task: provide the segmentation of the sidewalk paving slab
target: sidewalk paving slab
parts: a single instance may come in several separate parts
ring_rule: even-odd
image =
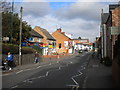
[[[109,67],[105,66],[104,65],[100,63],[100,61],[95,54],[93,58],[91,55],[91,58],[89,62],[87,71],[86,78],[83,88],[116,88],[116,87],[113,80],[112,75],[112,68],[110,65]]]

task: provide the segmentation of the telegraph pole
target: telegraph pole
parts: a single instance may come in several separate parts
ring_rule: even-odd
[[[14,0],[12,0],[12,5],[11,18],[11,27],[10,40],[11,45],[12,43],[12,39],[13,27],[13,17],[14,5]]]
[[[23,7],[21,7],[20,10],[20,27],[19,40],[20,40],[19,47],[19,65],[21,65],[21,46],[22,34],[22,13]]]

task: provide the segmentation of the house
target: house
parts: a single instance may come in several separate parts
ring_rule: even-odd
[[[112,26],[110,25],[111,21],[110,13],[103,13],[103,12],[102,10],[101,19],[101,24],[100,29],[101,27],[101,49],[102,57],[100,58],[106,58],[107,57],[111,58],[111,56],[112,56],[110,52],[113,52],[110,50],[112,50],[111,46],[110,33],[110,29],[109,31],[108,27]]]
[[[29,37],[28,41],[31,43],[43,43],[41,42],[43,38],[43,36],[36,32],[37,31],[31,30],[30,33],[31,37]]]
[[[109,5],[109,11],[111,14],[112,24],[110,28],[110,32],[112,33],[110,33],[112,42],[112,69],[113,77],[116,82],[116,83],[119,87],[120,89],[120,4],[112,4],[114,5]]]
[[[36,26],[34,27],[34,31],[35,31],[44,37],[43,38],[41,41],[43,44],[43,55],[49,55],[53,52],[55,52],[56,39],[45,29],[42,28],[38,26]]]
[[[57,29],[54,33],[53,31],[52,35],[56,40],[56,49],[57,53],[64,53],[69,54],[67,53],[72,53],[72,49],[71,51],[72,45],[72,41],[69,37],[64,34],[66,33],[61,31],[63,30],[61,28]]]
[[[74,48],[75,51],[83,49],[82,48],[82,44],[81,44],[79,39],[72,39]]]
[[[101,15],[101,33],[100,31],[101,35],[101,48],[102,52],[101,50],[102,57],[103,59],[107,57],[112,61],[112,71],[113,77],[115,81],[119,88],[120,88],[120,4],[111,4],[113,5],[109,5],[109,13],[103,13],[103,9]]]
[[[84,50],[89,50],[90,49],[89,44],[89,39],[80,39],[80,42],[82,46],[81,49]]]
[[[22,46],[28,46],[32,48],[34,48],[40,51],[38,52],[42,54],[43,53],[41,47],[40,49],[42,42],[43,36],[36,32],[37,31],[31,30],[30,33],[30,37],[25,41],[27,42],[22,42]]]

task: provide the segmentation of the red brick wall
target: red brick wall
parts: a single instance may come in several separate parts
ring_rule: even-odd
[[[120,7],[116,8],[116,9],[112,11],[112,26],[120,26]]]
[[[117,58],[115,57],[114,52],[113,54],[113,58],[112,65],[112,69],[113,77],[118,87],[120,88],[120,67],[117,62]],[[120,26],[120,7],[116,8],[116,9],[112,11],[112,26]],[[118,35],[113,35],[112,38],[112,52],[113,52],[115,51],[113,47],[114,45],[115,47],[115,42],[117,39]]]
[[[52,35],[56,40],[56,51],[59,53],[64,53],[62,52],[68,53],[68,48],[67,50],[65,46],[64,48],[64,41],[68,41],[69,43],[70,39],[63,35],[63,32],[61,35],[61,30],[56,30],[56,31],[52,33]],[[59,50],[59,43],[61,43],[61,48]]]

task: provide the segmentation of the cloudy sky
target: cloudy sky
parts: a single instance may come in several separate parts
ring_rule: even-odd
[[[100,0],[97,0],[97,3],[95,0],[90,2],[83,2],[83,0],[78,0],[74,1],[72,0],[68,2],[64,0],[63,1],[65,2],[59,2],[61,1],[56,2],[46,1],[45,2],[42,0],[43,1],[36,0],[38,1],[34,2],[31,0],[31,2],[27,0],[19,0],[20,2],[15,3],[15,11],[18,12],[21,5],[23,8],[23,20],[27,21],[32,27],[33,29],[35,26],[39,26],[46,29],[51,33],[55,31],[57,28],[61,27],[64,32],[71,34],[73,34],[73,38],[77,38],[80,36],[83,38],[89,38],[92,43],[94,41],[96,36],[99,36],[100,26],[100,18],[101,10],[103,7],[104,11],[104,12],[108,12],[108,6],[109,4],[113,4],[115,2],[100,2]],[[116,1],[115,3],[117,3]]]

